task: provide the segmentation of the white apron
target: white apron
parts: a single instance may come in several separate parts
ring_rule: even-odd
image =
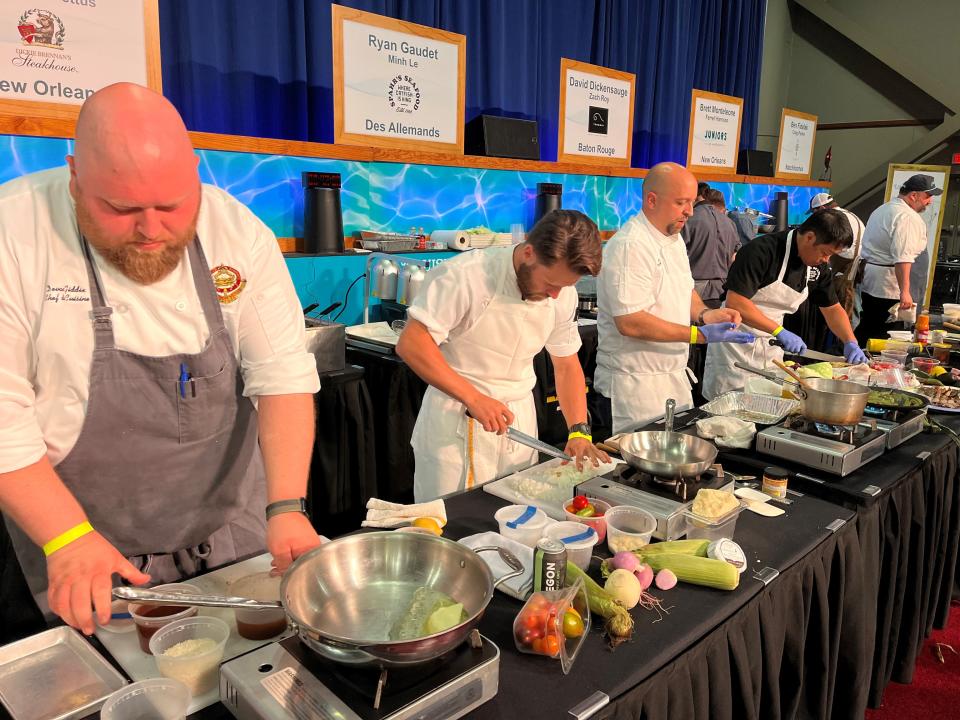
[[[536,414],[532,391],[536,381],[532,360],[543,349],[554,327],[555,310],[551,301],[524,302],[517,293],[508,295],[504,292],[506,282],[516,282],[512,272],[503,272],[497,292],[471,328],[441,346],[441,352],[454,370],[465,377],[482,392],[503,402],[516,417],[512,427],[533,436],[537,435]],[[483,429],[481,424],[469,417],[463,404],[431,386],[425,394],[411,439],[415,457],[414,495],[416,502],[423,502],[490,481],[535,464],[538,458],[537,451]]]
[[[742,325],[740,329],[756,334],[759,338],[752,344],[724,343],[713,343],[708,345],[704,372],[703,395],[709,401],[723,393],[743,388],[749,373],[734,366],[734,362],[738,361],[760,368],[765,368],[772,364],[773,359],[783,360],[783,348],[769,345],[770,334]],[[783,282],[790,255],[795,230],[791,230],[787,237],[783,262],[776,281],[759,289],[751,300],[764,315],[781,326],[785,316],[796,312],[807,298],[809,293],[807,284],[800,293]]]
[[[677,413],[693,406],[691,386],[692,372],[688,370],[689,343],[644,343],[650,350],[621,351],[612,359],[616,367],[598,367],[595,376],[596,389],[611,400],[612,428],[614,433],[626,431],[640,424],[645,424],[664,415],[666,399],[675,399]],[[686,325],[690,325],[690,311],[694,281],[688,266],[669,261],[665,256],[670,245],[659,248],[655,275],[659,274],[659,281],[655,296],[657,301],[645,312],[667,321]]]

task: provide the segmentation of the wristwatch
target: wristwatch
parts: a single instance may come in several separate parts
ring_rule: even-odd
[[[697,325],[701,326],[704,325],[704,317],[705,313],[710,309],[705,307],[706,308],[702,309],[698,316],[697,323]]]
[[[280,514],[292,512],[299,512],[306,516],[308,515],[306,501],[304,497],[293,499],[288,499],[276,501],[271,503],[266,506],[266,519],[269,520],[273,517]]]
[[[592,438],[592,432],[589,424],[585,423],[578,423],[570,426],[568,433],[568,438],[573,437],[579,437]]]

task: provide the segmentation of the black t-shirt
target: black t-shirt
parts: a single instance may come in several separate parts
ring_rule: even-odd
[[[783,262],[788,230],[758,237],[740,249],[729,271],[725,287],[749,299],[761,288],[774,283],[777,279]],[[838,302],[833,283],[833,273],[828,263],[823,263],[811,269],[812,280],[807,280],[807,268],[798,255],[795,237],[790,248],[790,254],[783,282],[797,292],[801,292],[806,284],[809,288],[809,298],[819,307],[828,307]]]

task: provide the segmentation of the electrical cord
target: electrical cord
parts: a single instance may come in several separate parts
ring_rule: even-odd
[[[362,273],[355,278],[349,285],[345,293],[342,306],[337,315],[331,318],[331,322],[336,322],[347,308],[350,293],[355,284],[366,276],[366,273]]]

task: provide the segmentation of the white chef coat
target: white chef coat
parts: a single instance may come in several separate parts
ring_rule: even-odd
[[[426,282],[407,314],[425,325],[451,368],[468,380],[482,392],[503,402],[515,414],[514,428],[536,436],[536,411],[531,392],[536,382],[532,358],[545,347],[552,356],[565,357],[576,353],[581,343],[574,315],[578,295],[573,287],[564,288],[557,299],[522,301],[513,264],[513,247],[475,250],[446,262],[429,272]],[[485,432],[476,421],[466,416],[464,405],[431,386],[425,394],[411,440],[415,456],[414,497],[419,503],[501,477],[536,463],[537,452],[496,434]]]
[[[90,292],[72,200],[68,192],[69,170],[62,168],[26,175],[0,186],[0,333],[4,348],[0,361],[0,473],[23,468],[47,455],[54,466],[65,457],[77,440],[86,411],[94,337],[90,317]],[[246,396],[316,392],[320,388],[314,357],[305,350],[305,331],[301,307],[274,235],[251,211],[223,190],[204,184],[196,231],[211,269],[224,264],[236,270],[245,284],[233,302],[220,305],[241,368]],[[150,356],[200,353],[209,335],[187,257],[166,278],[145,287],[128,278],[93,252],[109,305],[118,349]]]
[[[861,255],[866,264],[860,290],[874,297],[896,300],[901,296],[894,267],[882,267],[903,263],[913,263],[927,245],[927,229],[922,217],[903,200],[897,197],[877,208],[868,219],[864,233]]]
[[[654,227],[641,211],[627,222],[605,246],[601,271],[597,281],[599,339],[595,388],[612,401],[613,431],[618,432],[630,425],[649,421],[663,414],[665,401],[670,397],[677,401],[677,411],[693,406],[687,367],[689,342],[655,342],[622,335],[617,328],[614,317],[645,311],[669,322],[689,325],[694,284],[684,243],[680,234],[666,236]]]

